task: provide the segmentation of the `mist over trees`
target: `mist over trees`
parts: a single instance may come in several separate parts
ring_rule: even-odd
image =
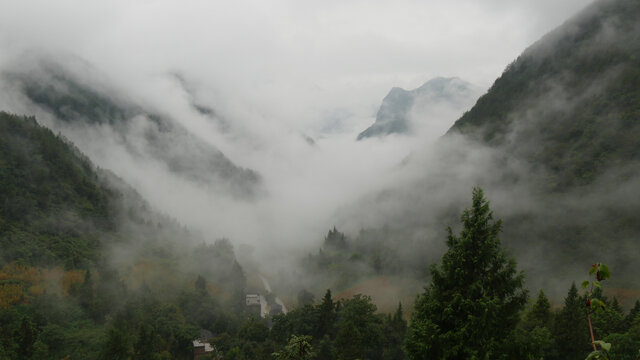
[[[342,209],[341,215],[350,220],[338,224],[350,234],[358,234],[358,228],[349,227],[352,222],[366,223],[365,231],[392,239],[397,253],[406,248],[414,251],[402,257],[412,262],[412,254],[420,253],[427,262],[434,262],[443,251],[437,244],[444,233],[438,224],[453,222],[464,203],[463,193],[478,184],[492,194],[494,210],[504,221],[503,243],[530,276],[528,286],[533,290],[548,282],[546,269],[559,267],[565,270],[553,280],[548,295],[560,301],[565,283],[581,274],[577,259],[599,260],[616,264],[621,276],[612,280],[617,286],[625,287],[635,283],[630,276],[638,272],[635,241],[640,233],[633,215],[640,210],[640,204],[634,195],[639,183],[638,160],[638,107],[640,103],[638,75],[640,53],[637,20],[640,10],[636,1],[598,1],[529,47],[509,65],[484,95],[453,126],[434,148],[415,152],[399,167],[399,171],[422,167],[425,171],[406,181],[364,198],[351,208]],[[371,247],[379,247],[374,236],[370,236]],[[358,215],[361,208],[371,209],[364,215]]]
[[[428,358],[434,354],[441,358],[545,356],[554,359],[579,358],[589,351],[584,297],[572,286],[561,309],[554,311],[541,290],[535,302],[524,308],[528,293],[523,288],[523,275],[500,245],[501,221],[495,220],[481,189],[474,189],[471,207],[462,213],[462,230],[458,236],[450,229],[441,266],[431,266],[431,283],[415,302],[409,325],[402,304],[386,314],[380,312],[370,296],[359,294],[337,299],[329,289],[317,303],[309,296],[301,296],[299,306],[285,314],[258,317],[245,304],[245,295],[249,290],[248,275],[235,258],[233,246],[226,238],[209,245],[184,242],[191,235],[187,232],[165,228],[173,225],[165,220],[160,227],[149,220],[163,218],[149,211],[137,213],[148,218],[120,218],[128,207],[122,206],[124,195],[108,185],[100,185],[94,167],[68,143],[37,124],[34,119],[2,113],[2,123],[39,155],[24,159],[20,166],[28,170],[40,163],[39,147],[50,142],[59,148],[59,161],[83,164],[89,187],[112,189],[102,198],[90,198],[83,207],[69,209],[81,213],[84,209],[104,201],[111,205],[116,226],[101,228],[95,255],[74,263],[63,257],[51,257],[44,264],[34,257],[3,258],[0,288],[0,315],[3,325],[0,335],[0,355],[10,359],[79,357],[88,359],[169,358],[184,359],[193,357],[193,342],[203,331],[211,333],[207,340],[215,351],[209,355],[235,359],[270,359],[292,355],[320,359],[410,359]],[[594,292],[593,297],[608,305],[605,311],[593,314],[594,330],[598,337],[612,343],[614,353],[622,357],[634,356],[638,329],[638,304],[626,314],[615,298],[610,299],[601,292]],[[333,261],[354,261],[353,256],[334,258],[341,252],[349,253],[349,242],[345,235],[334,228],[326,234],[324,251],[331,251]],[[39,207],[44,193],[29,189],[25,183],[14,183],[13,193],[33,196],[34,200],[25,210],[31,215],[38,209],[54,219],[61,215]],[[11,229],[38,224],[40,217],[14,218],[3,216],[3,237],[12,237]],[[49,167],[63,189],[76,178],[62,177],[68,167]],[[108,253],[124,247],[131,252],[129,260],[109,261]],[[11,254],[23,254],[29,243],[5,241],[15,249]],[[51,234],[32,233],[46,244]],[[180,236],[181,249],[177,249],[170,236]],[[87,247],[76,240],[64,245]],[[65,244],[66,238],[58,237],[57,246]],[[372,269],[377,269],[373,256]]]
[[[378,109],[379,121],[357,141],[357,125],[347,132],[344,118],[360,116],[338,108],[320,116],[325,130],[311,135],[293,128],[275,127],[268,120],[277,104],[247,109],[205,96],[207,82],[173,69],[155,75],[158,80],[131,92],[123,79],[105,80],[92,65],[76,56],[57,56],[37,51],[11,62],[0,56],[0,104],[27,116],[0,112],[0,359],[340,359],[344,360],[461,359],[583,359],[590,355],[636,360],[640,346],[640,295],[638,285],[640,153],[640,3],[635,0],[599,0],[525,50],[438,142],[427,141],[423,129],[408,131],[422,120],[415,106],[433,103],[420,98],[425,86],[409,92],[394,87]],[[610,265],[613,275],[603,290],[600,276],[585,290],[586,268],[601,269],[601,261]],[[456,86],[466,93],[469,86],[451,78],[440,78],[429,86]],[[301,113],[293,96],[288,103],[291,118]]]

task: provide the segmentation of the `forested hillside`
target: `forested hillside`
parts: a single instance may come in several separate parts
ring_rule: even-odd
[[[394,316],[380,315],[370,297],[359,295],[346,299],[334,299],[329,290],[319,305],[301,298],[296,309],[286,314],[275,312],[265,318],[245,303],[246,293],[262,293],[272,308],[275,295],[255,284],[236,259],[233,246],[228,239],[207,239],[191,234],[174,221],[154,212],[144,200],[113,174],[97,168],[68,141],[38,124],[35,118],[0,113],[1,178],[0,235],[2,242],[0,270],[0,359],[191,359],[194,355],[194,340],[199,339],[214,346],[208,358],[243,359],[272,359],[275,351],[284,354],[292,336],[297,334],[317,348],[318,359],[366,357],[404,359],[402,347],[406,323],[400,306]]]
[[[55,126],[63,131],[70,129],[83,130],[83,137],[95,137],[94,142],[106,146],[110,140],[116,143],[120,151],[127,153],[137,161],[144,162],[149,160],[156,161],[178,177],[242,199],[250,199],[262,192],[260,176],[255,171],[237,166],[224,153],[189,130],[173,117],[140,104],[94,79],[88,79],[96,76],[95,70],[80,66],[81,70],[73,70],[43,55],[30,55],[26,63],[2,74],[2,79],[9,94],[22,102],[32,112],[40,111],[53,117]],[[189,106],[212,122],[217,121],[212,110],[194,103]]]
[[[192,343],[201,328],[222,330],[242,325],[243,304],[246,281],[243,270],[236,261],[232,245],[225,239],[210,245],[182,228],[176,221],[154,212],[136,192],[111,173],[98,169],[68,141],[38,124],[36,119],[0,112],[0,236],[2,248],[0,252],[0,359],[58,359],[67,357],[80,359],[125,358],[133,355],[134,341],[145,343],[144,349],[135,346],[137,354],[167,358],[190,358],[193,352]]]
[[[490,147],[508,161],[519,161],[526,165],[526,171],[514,171],[501,182],[506,186],[513,183],[527,184],[543,208],[504,219],[511,229],[506,236],[521,255],[525,256],[524,243],[540,243],[558,266],[579,258],[594,258],[596,249],[603,249],[608,262],[615,261],[624,274],[637,273],[635,256],[640,228],[635,218],[640,208],[640,200],[635,194],[640,177],[640,3],[632,0],[598,1],[530,47],[504,71],[502,75],[472,109],[461,117],[449,132],[460,133]]]
[[[35,118],[20,117],[0,112],[0,187],[2,195],[2,205],[0,209],[2,258],[2,265],[15,261],[32,265],[64,265],[71,268],[87,265],[96,260],[101,247],[99,238],[101,234],[114,232],[116,228],[116,207],[117,193],[100,182],[96,171],[90,161],[80,154],[75,147],[47,129],[38,125]]]
[[[545,177],[540,186],[547,191],[562,192],[593,183],[603,174],[617,171],[620,182],[636,174],[640,152],[640,58],[640,3],[633,0],[598,1],[578,15],[534,44],[512,63],[470,110],[461,117],[451,129],[449,133],[461,133],[491,146],[498,147],[515,156],[526,160],[534,171],[542,172]]]

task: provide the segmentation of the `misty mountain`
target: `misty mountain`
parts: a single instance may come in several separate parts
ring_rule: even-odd
[[[360,140],[371,137],[378,137],[393,134],[404,134],[413,132],[425,122],[435,122],[452,121],[464,111],[470,107],[480,94],[479,88],[459,78],[450,78],[438,77],[430,80],[418,88],[411,90],[406,90],[396,87],[392,88],[385,97],[377,113],[375,123],[359,134],[356,139]]]
[[[617,286],[629,286],[640,269],[637,260],[640,225],[637,220],[640,204],[637,190],[640,185],[640,25],[640,2],[626,0],[596,2],[524,51],[504,72],[468,112],[431,148],[414,152],[398,171],[418,171],[415,178],[371,195],[340,214],[343,228],[355,223],[369,222],[352,247],[357,249],[371,274],[382,263],[382,274],[392,274],[398,270],[381,260],[378,254],[400,254],[407,271],[418,273],[439,256],[439,248],[446,237],[446,226],[457,223],[457,214],[465,205],[460,196],[476,185],[483,187],[503,224],[502,241],[526,272],[528,286],[558,289],[580,277],[583,265],[601,261],[615,266]],[[361,208],[371,209],[367,216],[375,222],[358,215]]]
[[[494,166],[501,171],[494,174],[485,173],[483,182],[501,192],[505,203],[501,210],[505,220],[505,237],[515,253],[522,259],[536,263],[535,257],[545,254],[545,262],[568,269],[576,259],[585,262],[600,259],[613,263],[625,278],[637,272],[637,240],[640,236],[640,227],[635,219],[640,208],[640,199],[635,194],[640,182],[640,4],[632,0],[597,1],[525,50],[504,72],[473,108],[462,116],[448,132],[450,136],[460,134],[480,148],[492,153]],[[518,210],[514,204],[527,198],[527,208]],[[530,273],[541,272],[531,268]]]
[[[176,119],[139,104],[122,94],[95,80],[96,76],[89,70],[75,72],[53,61],[41,58],[32,64],[3,74],[4,85],[33,108],[53,115],[56,127],[65,133],[67,128],[82,133],[82,137],[94,137],[93,141],[99,144],[111,140],[123,151],[139,161],[151,160],[160,164],[178,177],[198,185],[212,188],[218,192],[243,199],[251,199],[262,191],[260,175],[255,171],[237,166],[223,153],[214,146],[188,130]],[[186,94],[192,98],[191,104],[193,111],[210,118],[215,118],[215,113],[211,108],[195,102],[191,93]],[[184,79],[177,77],[179,84],[185,87]],[[104,136],[106,130],[114,137]]]
[[[229,132],[230,128],[230,123],[219,115],[216,110],[206,104],[199,101],[198,98],[198,94],[197,90],[192,83],[191,83],[180,73],[174,72],[176,73],[169,74],[173,77],[180,87],[185,93],[188,99],[190,107],[197,111],[201,116],[205,117],[210,121],[215,124],[218,129],[222,132]]]
[[[67,139],[38,124],[35,118],[0,112],[0,310],[3,328],[0,338],[0,351],[4,358],[11,359],[41,358],[112,358],[109,337],[116,331],[122,331],[122,321],[129,322],[129,338],[133,339],[139,326],[151,327],[155,336],[152,346],[145,348],[145,354],[161,353],[170,358],[192,358],[192,341],[203,327],[222,333],[241,326],[246,281],[244,271],[235,258],[233,245],[227,239],[220,239],[211,244],[187,231],[175,221],[154,211],[136,191],[112,173],[98,168]],[[165,318],[157,314],[163,311],[172,319],[149,322],[149,318]]]
[[[501,149],[531,165],[534,172],[543,172],[547,178],[542,185],[548,191],[562,191],[593,183],[600,177],[618,171],[618,178],[621,182],[636,172],[631,169],[640,161],[640,25],[640,3],[630,0],[598,1],[572,19],[531,46],[507,68],[471,110],[463,115],[451,129],[449,133],[460,133],[481,143]]]

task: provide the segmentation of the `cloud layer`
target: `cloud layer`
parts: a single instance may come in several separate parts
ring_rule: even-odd
[[[269,195],[255,202],[240,201],[182,181],[152,162],[138,162],[115,145],[110,129],[68,129],[66,134],[99,165],[113,170],[140,191],[154,206],[212,238],[227,236],[240,243],[306,249],[335,222],[335,211],[349,206],[365,195],[426,176],[425,167],[403,168],[401,162],[415,152],[430,154],[432,145],[417,137],[394,137],[355,143],[355,136],[373,122],[378,105],[392,86],[415,88],[434,76],[456,76],[486,88],[524,48],[587,4],[587,0],[514,2],[505,0],[442,2],[405,0],[394,2],[349,0],[345,1],[303,2],[290,0],[264,1],[129,1],[4,1],[0,13],[0,65],[5,69],[19,65],[26,52],[35,50],[59,58],[75,71],[83,67],[68,63],[68,56],[84,59],[99,79],[91,80],[91,86],[105,86],[130,100],[176,119],[188,130],[218,148],[236,164],[260,172]],[[194,110],[194,102],[214,109],[216,119],[228,125],[224,130],[212,123],[210,118]],[[2,100],[2,105],[13,111],[29,111],[29,106]],[[188,85],[188,89],[173,76],[179,73]],[[368,225],[365,221],[351,226]]]

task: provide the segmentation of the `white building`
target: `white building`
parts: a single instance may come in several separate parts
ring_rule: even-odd
[[[261,305],[260,296],[257,294],[247,294],[246,297],[246,306],[259,306]]]

